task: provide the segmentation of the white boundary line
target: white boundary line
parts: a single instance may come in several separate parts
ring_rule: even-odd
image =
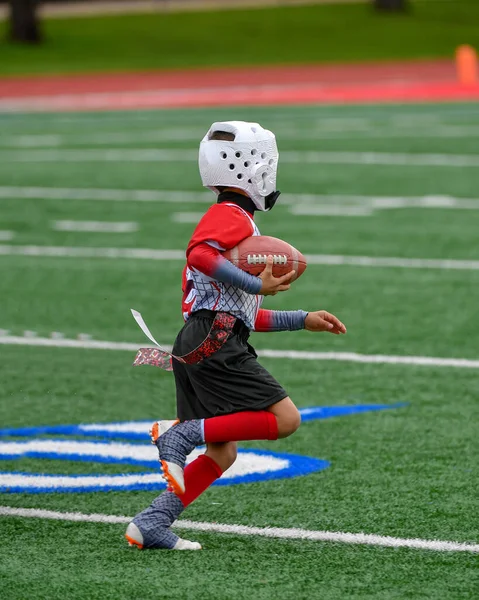
[[[169,261],[176,260],[185,261],[185,254],[184,250],[164,249],[97,247],[41,246],[4,245],[0,245],[0,255],[10,256],[15,255],[31,257],[93,258],[130,259]],[[305,257],[309,265],[316,265],[355,266],[364,267],[430,269],[437,270],[479,270],[479,260],[433,259],[389,257],[355,256],[319,254],[306,254]]]
[[[348,352],[319,352],[263,349],[265,350],[257,350],[259,357],[298,360],[352,362],[366,364],[396,364],[420,366],[445,367],[479,369],[479,360],[459,358],[449,358],[418,356],[371,355]],[[127,342],[100,341],[94,340],[78,340],[59,338],[25,337],[2,335],[0,339],[0,345],[9,345],[68,348],[99,350],[126,351],[136,352],[141,346],[143,347],[148,343],[138,344]],[[170,345],[164,348],[170,350]]]
[[[359,533],[336,532],[295,528],[267,528],[228,524],[201,522],[186,520],[181,520],[174,523],[173,528],[246,536],[252,535],[270,538],[343,543],[399,548],[398,547],[445,552],[464,552],[479,553],[479,544],[471,544],[451,541],[399,538],[371,534]],[[132,517],[116,515],[96,514],[88,514],[52,511],[39,509],[17,508],[5,506],[0,506],[0,515],[14,517],[35,518],[68,521],[117,524],[130,522]]]
[[[365,152],[333,151],[286,151],[281,154],[281,163],[298,164],[324,164],[377,165],[424,167],[451,167],[455,168],[474,167],[479,167],[479,154],[440,154],[418,153]],[[82,149],[45,149],[0,151],[0,161],[4,163],[25,162],[73,162],[77,163],[98,162],[197,162],[197,150],[185,149],[154,149],[132,148],[127,149],[109,148],[100,149],[92,148]]]
[[[398,128],[392,123],[382,127],[371,124],[365,119],[351,124],[346,120],[338,122],[324,122],[305,130],[297,128],[279,127],[275,128],[277,137],[290,140],[321,139],[348,141],[367,138],[369,140],[391,138],[405,139],[444,138],[474,138],[479,137],[479,126],[473,126],[446,124],[422,127],[411,126]],[[84,134],[64,133],[42,134],[24,134],[5,136],[0,141],[0,148],[25,149],[41,148],[48,149],[73,146],[81,144],[104,147],[115,143],[122,144],[145,142],[164,142],[168,143],[180,141],[189,142],[195,142],[203,137],[204,131],[195,128],[185,129],[173,129],[139,130],[134,132],[120,131]]]
[[[103,258],[118,259],[128,258],[135,259],[164,260],[186,260],[184,250],[166,250],[131,248],[119,248],[75,247],[51,246],[22,246],[0,245],[0,255],[17,255],[26,256],[49,257]]]
[[[56,220],[51,222],[51,228],[57,231],[76,232],[90,232],[113,233],[123,233],[136,232],[139,228],[138,223],[134,222],[118,222],[96,221],[63,220],[62,220]]]
[[[190,223],[197,224],[200,220],[204,214],[203,212],[175,212],[170,215],[170,220],[175,223],[188,224]]]
[[[463,198],[445,195],[407,196],[368,196],[364,195],[287,193],[284,197],[293,197],[296,203],[289,208],[293,214],[325,214],[325,211],[338,211],[344,209],[368,212],[379,209],[421,208],[479,210],[479,198]],[[199,203],[212,204],[214,200],[214,194],[205,191],[134,189],[130,190],[101,188],[64,188],[0,186],[0,199],[77,200],[112,201],[122,202],[127,201],[178,203]]]
[[[214,196],[211,192],[197,191],[157,190],[137,190],[90,188],[61,188],[39,187],[23,187],[1,186],[0,191],[0,198],[11,199],[71,200],[126,201],[164,202],[173,203],[198,203],[213,204]]]

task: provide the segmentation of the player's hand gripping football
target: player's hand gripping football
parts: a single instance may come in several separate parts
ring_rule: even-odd
[[[345,325],[336,317],[330,313],[324,310],[308,313],[305,320],[305,329],[310,331],[319,332],[326,331],[337,335],[346,334],[347,331]]]
[[[259,276],[263,282],[259,294],[264,295],[275,295],[279,292],[283,291],[287,291],[290,287],[291,280],[295,273],[294,269],[287,274],[280,277],[274,277],[272,272],[273,264],[273,258],[270,254],[267,258],[266,266]]]

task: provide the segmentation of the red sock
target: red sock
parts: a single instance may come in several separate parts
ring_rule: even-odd
[[[235,441],[258,440],[274,440],[278,439],[278,428],[276,418],[271,412],[265,411],[246,411],[223,416],[208,418],[204,420],[204,436],[205,442],[220,442]]]
[[[189,505],[213,483],[217,479],[222,476],[222,471],[215,461],[207,455],[201,455],[195,460],[186,466],[184,473],[186,492],[179,497],[185,508]]]

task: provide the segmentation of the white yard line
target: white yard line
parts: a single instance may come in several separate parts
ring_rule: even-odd
[[[315,195],[299,194],[294,196],[296,203],[290,206],[291,214],[311,216],[330,214],[334,214],[351,216],[362,216],[371,214],[376,210],[407,209],[416,208],[427,209],[479,210],[479,199],[460,198],[443,195],[433,195],[414,197],[363,196],[357,195]],[[328,214],[328,209],[332,210]]]
[[[185,260],[185,252],[182,250],[166,250],[131,248],[111,248],[77,247],[49,246],[18,246],[0,245],[0,255],[15,255],[45,257],[107,258],[114,259],[121,259],[125,258],[136,259],[163,260]]]
[[[4,137],[0,140],[0,147],[17,148],[50,148],[86,144],[105,146],[112,143],[130,143],[147,142],[198,141],[203,137],[204,133],[203,129],[193,128],[185,129],[179,128],[171,129],[121,131],[104,131],[100,133],[38,134],[21,134],[16,136]]]
[[[185,260],[185,254],[183,250],[166,249],[168,250],[133,248],[93,247],[43,246],[0,245],[0,255],[14,255],[34,257],[96,258],[153,260],[168,261],[176,260],[181,261]],[[305,256],[309,265],[325,265],[393,268],[405,268],[443,270],[479,270],[479,260],[432,259],[412,258],[384,257],[334,255],[306,254]]]
[[[290,207],[289,212],[292,214],[299,216],[338,216],[357,217],[370,216],[373,214],[374,210],[366,205],[365,206],[355,205],[316,204],[304,204],[302,205],[294,205]]]
[[[367,267],[387,267],[423,269],[456,270],[479,270],[479,260],[428,259],[384,257],[356,256],[334,255],[310,255],[306,254],[305,257],[309,265],[343,265]]]
[[[175,212],[170,215],[171,221],[179,223],[193,223],[197,224],[204,214],[203,212]]]
[[[363,124],[352,128],[346,120],[331,125],[326,122],[322,124],[307,130],[296,128],[282,128],[278,126],[275,130],[278,138],[292,140],[317,139],[326,140],[355,140],[359,138],[371,140],[393,138],[399,139],[452,138],[479,138],[479,126],[444,125],[440,126],[407,128],[401,127],[396,128],[392,125],[382,126],[368,125],[366,119]],[[203,137],[204,131],[197,129],[178,129],[162,129],[147,131],[107,131],[97,134],[93,133],[89,134],[76,133],[62,134],[22,134],[15,136],[4,136],[0,141],[0,147],[7,148],[52,148],[74,146],[81,144],[97,146],[107,146],[112,143],[121,144],[127,144],[143,142],[175,142],[180,141],[195,142]]]
[[[286,163],[335,164],[370,165],[376,165],[426,167],[479,167],[479,155],[403,153],[373,152],[349,152],[345,151],[329,152],[308,151],[302,152],[292,152],[281,152],[281,161]]]
[[[366,364],[390,364],[419,366],[479,369],[479,360],[475,360],[460,358],[449,358],[418,356],[370,355],[347,352],[321,352],[263,349],[265,350],[257,350],[259,356],[265,358],[317,361],[329,361],[352,362]],[[96,350],[129,351],[136,352],[141,346],[145,347],[149,342],[138,343],[56,338],[46,338],[30,336],[11,336],[6,334],[0,336],[0,345],[11,345],[41,347],[70,348]],[[164,345],[165,349],[172,349],[168,346]]]
[[[138,223],[134,222],[117,222],[95,221],[58,220],[51,222],[52,228],[57,231],[80,232],[106,232],[121,233],[136,232],[139,228]]]
[[[107,201],[117,201],[121,202],[128,201],[153,202],[182,203],[200,203],[211,204],[214,200],[214,196],[211,192],[199,191],[153,190],[135,190],[92,188],[61,188],[39,187],[20,187],[2,186],[0,190],[0,199],[31,199],[54,200],[84,200]]]
[[[479,553],[479,544],[474,544],[450,541],[420,539],[416,538],[400,538],[372,534],[339,532],[294,528],[256,527],[241,525],[190,521],[182,519],[174,523],[173,528],[179,529],[219,533],[240,536],[257,536],[276,539],[284,539],[353,544],[399,548],[406,548],[444,552],[464,552]],[[132,517],[118,515],[74,513],[35,509],[0,506],[0,515],[12,517],[33,518],[66,521],[115,524],[126,524],[130,522]]]
[[[28,336],[0,336],[0,345],[15,345],[26,346],[45,347],[68,348],[98,350],[129,351],[136,352],[140,347],[148,344],[148,341],[142,344],[138,344],[126,342],[116,342],[79,339],[47,338]]]
[[[285,193],[283,203],[287,204],[288,198],[294,198],[295,204],[291,205],[290,210],[295,214],[301,215],[328,214],[341,214],[343,209],[354,213],[353,207],[360,214],[363,209],[365,214],[370,214],[370,210],[409,208],[419,208],[479,210],[479,198],[463,198],[445,195],[430,195],[413,197],[401,196],[370,196],[362,195]],[[214,200],[214,195],[208,191],[167,190],[88,188],[61,188],[0,186],[0,199],[78,200],[113,201],[123,202],[130,201],[177,203],[198,203],[211,204]]]
[[[84,148],[86,149],[42,149],[22,151],[18,150],[0,151],[0,159],[1,163],[28,162],[73,162],[77,163],[100,162],[197,162],[197,150],[185,149],[143,149],[139,148],[123,149],[112,148],[98,149]],[[450,167],[459,168],[479,166],[479,155],[407,153],[327,151],[286,151],[281,153],[281,163],[300,164],[331,164],[376,165],[425,167]]]
[[[77,163],[94,162],[187,162],[197,161],[197,151],[189,150],[153,149],[126,149],[108,148],[99,150],[86,148],[87,149],[70,149],[52,150],[48,149],[20,151],[16,150],[12,150],[7,152],[0,151],[0,161],[5,163],[12,162],[73,162]]]
[[[479,128],[476,126],[448,126],[436,127],[431,129],[418,127],[414,129],[396,128],[387,125],[383,127],[372,126],[350,130],[346,125],[341,128],[334,129],[318,127],[307,130],[300,130],[282,131],[279,129],[275,129],[278,139],[299,140],[339,140],[344,141],[364,139],[371,140],[384,140],[389,138],[400,139],[432,139],[479,138]],[[18,146],[18,144],[14,143],[9,146]],[[192,141],[197,139],[191,136]]]

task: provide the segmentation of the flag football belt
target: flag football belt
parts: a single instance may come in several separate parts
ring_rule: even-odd
[[[148,365],[152,365],[168,371],[172,371],[172,359],[185,364],[196,364],[209,357],[219,350],[226,342],[229,336],[233,331],[238,329],[238,324],[242,323],[229,313],[208,311],[198,311],[199,313],[208,312],[214,317],[210,330],[207,336],[199,346],[190,352],[182,356],[177,356],[159,346],[152,336],[148,335],[158,346],[158,348],[140,348],[138,351],[132,366]],[[146,332],[134,313],[135,318],[145,333]]]

